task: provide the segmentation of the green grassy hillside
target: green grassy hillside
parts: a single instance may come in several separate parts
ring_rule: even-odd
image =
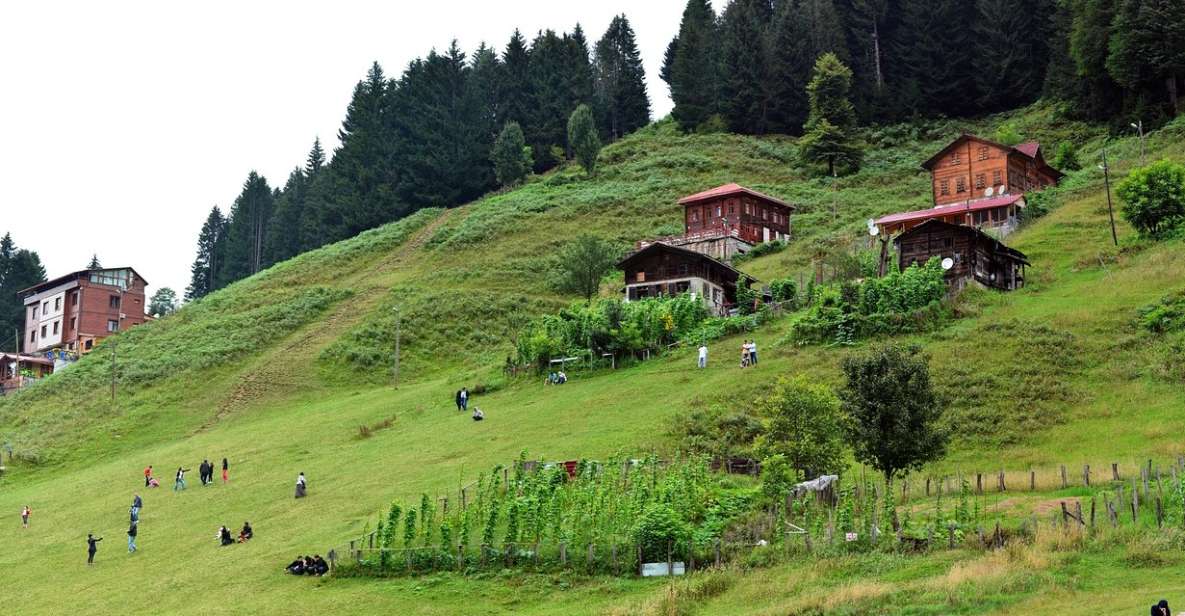
[[[8,604],[35,615],[85,600],[89,613],[115,613],[139,605],[161,612],[241,614],[356,606],[364,612],[605,614],[660,611],[676,602],[707,613],[737,613],[739,605],[775,613],[882,605],[904,613],[979,613],[1025,605],[1040,610],[1044,592],[1061,587],[1073,614],[1105,593],[1117,608],[1146,603],[1138,569],[1124,568],[1122,546],[1071,557],[1060,545],[1043,545],[1005,557],[959,552],[929,557],[868,556],[813,564],[808,576],[797,563],[672,586],[637,580],[510,575],[379,581],[292,579],[279,571],[295,554],[325,550],[355,535],[391,500],[448,492],[491,464],[509,461],[523,448],[548,459],[673,448],[670,426],[691,408],[713,403],[742,404],[777,375],[800,373],[838,383],[837,364],[852,349],[798,346],[788,335],[791,314],[758,331],[764,352],[762,365],[739,376],[729,361],[717,361],[701,375],[687,351],[622,370],[581,375],[562,388],[544,388],[534,380],[506,381],[500,370],[516,331],[531,317],[567,303],[548,283],[549,254],[577,233],[591,231],[625,243],[678,230],[677,197],[732,180],[800,204],[789,250],[747,262],[741,268],[763,280],[807,272],[816,242],[864,242],[864,219],[893,211],[926,206],[928,182],[918,163],[961,131],[990,134],[1000,122],[1015,122],[1027,139],[1077,141],[1086,169],[1068,177],[1055,210],[1009,240],[1034,262],[1026,289],[1012,294],[971,293],[958,304],[960,318],[937,332],[910,337],[928,350],[958,438],[949,456],[933,472],[1039,468],[1169,458],[1185,451],[1185,389],[1171,364],[1173,348],[1134,324],[1138,309],[1185,285],[1181,243],[1146,244],[1120,223],[1121,249],[1111,246],[1101,174],[1091,164],[1104,140],[1100,128],[1059,122],[1044,108],[972,122],[932,122],[877,130],[864,171],[838,182],[806,178],[793,166],[794,142],[724,135],[680,136],[669,123],[660,123],[604,149],[600,174],[591,180],[570,167],[451,211],[432,210],[293,259],[117,338],[119,398],[111,402],[108,346],[39,387],[0,401],[0,431],[17,456],[0,482],[0,510],[15,516],[26,502],[34,509],[32,529],[0,524],[0,562]],[[126,509],[148,463],[167,481],[178,465],[195,469],[189,490],[174,494],[167,486],[146,495],[138,554],[123,553]],[[450,409],[452,392],[462,384],[491,390],[477,399],[490,420],[477,425]],[[1185,125],[1179,122],[1149,137],[1151,155],[1185,160]],[[204,488],[196,484],[197,463],[226,456],[232,462],[232,483]],[[260,538],[247,546],[216,548],[215,529],[251,520]],[[1123,138],[1107,145],[1120,175],[1138,162],[1138,144]],[[85,568],[83,538],[91,530],[105,536],[97,567]],[[390,384],[396,317],[403,333],[400,387]],[[820,597],[809,580],[842,583],[847,602]],[[292,501],[292,482],[302,469],[312,481],[311,498]],[[713,358],[732,357],[737,339],[712,344]],[[358,426],[390,425],[364,438]]]

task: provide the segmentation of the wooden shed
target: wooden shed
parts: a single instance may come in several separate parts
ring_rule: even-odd
[[[952,266],[946,272],[946,280],[952,289],[961,289],[968,283],[974,281],[987,287],[1002,290],[1013,290],[1024,286],[1025,268],[1029,263],[1025,254],[1009,247],[977,228],[934,220],[928,220],[897,237],[896,241],[899,257],[899,264],[902,269],[914,264],[923,265],[933,257],[952,260]]]
[[[691,293],[702,300],[713,314],[723,316],[735,305],[737,284],[742,275],[729,265],[702,253],[659,242],[650,244],[619,261],[618,267],[625,273],[625,301],[634,301],[650,297],[669,296]]]

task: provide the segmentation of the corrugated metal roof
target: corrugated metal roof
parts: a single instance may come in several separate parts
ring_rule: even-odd
[[[745,194],[781,205],[787,207],[793,211],[796,207],[782,200],[745,187],[735,183],[730,183],[681,198],[677,203],[683,205],[738,194]]]
[[[1022,194],[1013,194],[997,197],[987,198],[969,202],[949,205],[920,210],[890,214],[875,220],[875,224],[880,225],[891,224],[908,221],[942,217],[948,215],[963,212],[972,212],[1012,204],[1024,198]]]

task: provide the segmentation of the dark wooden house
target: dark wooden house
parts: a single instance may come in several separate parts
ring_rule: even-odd
[[[736,254],[745,252],[757,244],[770,241],[789,239],[791,231],[791,215],[795,208],[784,201],[734,183],[730,183],[682,198],[678,202],[683,208],[685,232],[682,236],[660,240],[666,243],[676,245],[720,259],[729,259]]]
[[[1005,245],[997,239],[988,235],[978,228],[935,220],[928,220],[901,234],[896,240],[899,257],[899,264],[902,269],[914,264],[923,265],[931,258],[951,259],[951,266],[946,272],[947,283],[953,289],[960,289],[973,281],[990,288],[1002,290],[1011,290],[1023,287],[1025,278],[1025,268],[1029,263],[1025,254]]]
[[[727,315],[736,302],[736,290],[741,274],[730,266],[705,254],[677,246],[655,242],[627,256],[619,262],[618,267],[624,272],[625,292],[625,301],[634,301],[651,297],[668,296],[690,293],[702,300],[712,313],[719,316]]]

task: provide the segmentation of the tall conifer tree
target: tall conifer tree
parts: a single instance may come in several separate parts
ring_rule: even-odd
[[[191,268],[191,281],[185,292],[185,301],[191,301],[202,297],[217,289],[220,282],[219,270],[222,266],[222,258],[225,252],[224,248],[227,222],[216,205],[210,212],[199,233],[196,258]]]
[[[596,108],[601,136],[607,140],[615,140],[649,123],[650,105],[646,90],[644,69],[633,31],[625,15],[614,17],[605,33],[596,45],[594,67],[596,79]]]
[[[766,127],[769,76],[767,62],[768,58],[766,28],[772,17],[772,8],[768,0],[732,0],[723,12],[720,29],[722,53],[721,111],[731,131],[746,134],[763,134]]]
[[[688,0],[681,19],[680,27],[666,72],[669,76],[670,93],[674,104],[672,115],[683,130],[694,130],[718,111],[719,78],[718,37],[716,17],[709,0]]]
[[[241,193],[232,206],[226,239],[224,263],[219,269],[218,288],[256,273],[265,267],[264,250],[266,243],[267,224],[271,217],[273,206],[273,193],[265,178],[252,170],[244,183]]]
[[[808,113],[806,87],[814,61],[809,56],[808,37],[806,31],[807,23],[798,11],[797,3],[791,0],[785,0],[778,3],[769,34],[769,59],[768,80],[767,127],[770,132],[800,135]]]

